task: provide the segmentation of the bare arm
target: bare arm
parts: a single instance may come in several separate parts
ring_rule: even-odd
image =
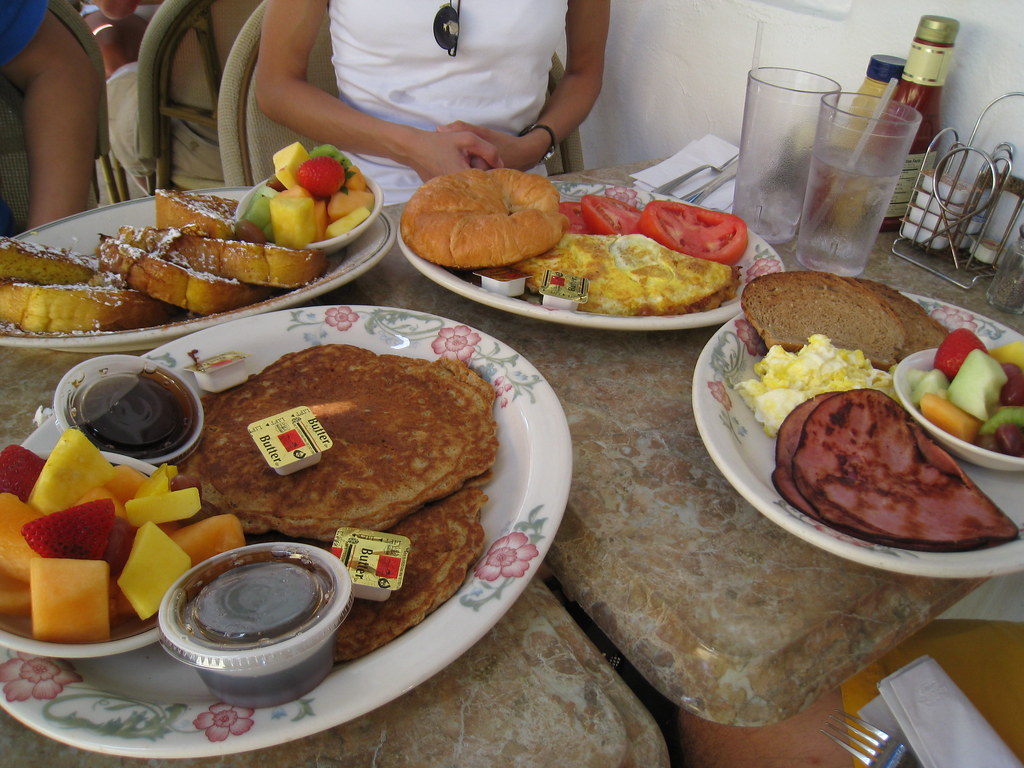
[[[372,117],[345,104],[306,81],[307,60],[326,11],[326,0],[270,0],[265,13],[256,76],[256,97],[261,110],[274,120],[320,142],[331,143],[343,150],[385,157],[412,168],[424,179],[465,169],[478,159],[490,166],[502,164],[497,149],[470,130],[442,133],[425,131]]]
[[[547,101],[536,121],[551,128],[559,141],[580,125],[593,107],[602,87],[606,44],[610,11],[610,0],[569,0],[566,21],[566,51],[565,74]],[[525,170],[534,167],[549,148],[550,138],[546,131],[536,130],[520,138],[462,122],[454,122],[441,130],[471,130],[493,143],[499,148],[505,166]]]
[[[78,42],[57,18],[48,12],[35,36],[25,49],[0,71],[24,93],[24,130],[29,164],[29,228],[84,210],[87,206],[90,186],[95,173],[94,163],[100,94],[102,80],[94,65]]]

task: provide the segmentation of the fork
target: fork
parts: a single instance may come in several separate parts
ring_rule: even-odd
[[[874,768],[908,768],[918,765],[907,747],[898,741],[892,740],[888,734],[854,715],[838,710],[829,716],[822,733],[851,754],[865,765]]]
[[[699,166],[677,177],[654,189],[653,192],[657,194],[669,194],[681,184],[698,173],[707,170],[711,170],[717,173],[721,173],[734,163],[738,158],[738,153],[720,165],[707,164]]]

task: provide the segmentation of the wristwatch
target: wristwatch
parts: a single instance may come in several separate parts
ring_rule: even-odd
[[[554,155],[557,147],[557,140],[554,132],[549,126],[538,123],[533,123],[528,126],[518,133],[518,137],[522,137],[533,131],[538,129],[546,131],[550,138],[550,144],[548,149],[539,162],[545,162]]]

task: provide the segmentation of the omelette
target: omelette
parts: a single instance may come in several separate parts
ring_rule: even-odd
[[[735,268],[707,260],[691,257],[665,247],[643,235],[600,235],[566,234],[554,249],[542,255],[517,262],[513,268],[527,274],[527,288],[533,292],[539,292],[546,270],[556,271],[589,279],[589,299],[578,308],[584,312],[620,316],[650,316],[685,314],[713,309],[736,297],[739,284],[738,272]]]
[[[433,361],[376,353],[350,345],[326,344],[287,354],[237,388],[204,397],[205,433],[196,451],[178,466],[181,471],[202,480],[204,508],[216,513],[235,513],[248,535],[274,531],[289,536],[331,542],[339,526],[385,531],[429,502],[439,500],[488,473],[497,458],[497,429],[493,414],[494,388],[464,363],[441,358]],[[310,408],[333,442],[316,465],[280,476],[267,465],[246,429],[255,420],[304,406]]]

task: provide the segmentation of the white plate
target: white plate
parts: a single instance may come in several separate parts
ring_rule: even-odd
[[[327,272],[321,277],[304,286],[253,304],[231,311],[195,317],[148,328],[123,331],[57,334],[27,333],[0,324],[0,345],[42,348],[88,352],[117,352],[149,349],[186,334],[233,320],[299,305],[352,281],[376,265],[393,246],[396,236],[395,226],[386,215],[380,215],[361,236],[345,250],[330,256]],[[119,226],[152,226],[155,219],[154,198],[149,197],[98,208],[62,219],[22,235],[21,239],[91,254],[99,243],[99,234],[115,234]],[[205,189],[204,191],[239,200],[250,188]]]
[[[741,315],[728,322],[712,336],[699,357],[693,379],[693,409],[698,429],[712,459],[734,488],[767,518],[804,540],[840,557],[885,570],[928,577],[979,578],[1024,570],[1024,540],[1019,539],[993,548],[965,552],[943,553],[921,552],[868,543],[834,530],[806,516],[784,501],[774,488],[770,476],[774,466],[775,439],[767,436],[735,388],[736,383],[754,376],[753,364],[763,356],[758,335]],[[947,328],[969,327],[990,347],[1024,338],[1021,334],[990,319],[940,301],[910,295]],[[1021,484],[1016,475],[961,463],[968,475],[1020,526],[1024,519],[1024,509],[1019,502]]]
[[[345,233],[336,237],[311,243],[308,247],[323,249],[327,254],[332,254],[342,249],[365,233],[381,215],[384,197],[382,191],[376,182],[367,177],[366,181],[369,189],[374,194],[374,206],[369,216],[357,226]],[[238,221],[258,189],[265,185],[267,181],[266,179],[248,190],[241,199],[237,208],[235,220]]]
[[[482,515],[487,550],[506,535],[529,567],[522,575],[477,576],[475,567],[459,591],[425,621],[378,650],[353,662],[337,665],[322,684],[299,701],[255,711],[220,705],[208,694],[194,671],[172,660],[156,645],[102,660],[33,660],[33,672],[50,678],[55,685],[35,687],[18,676],[27,658],[0,647],[0,706],[28,726],[52,738],[87,750],[145,758],[198,757],[240,752],[282,743],[344,723],[392,700],[437,673],[482,637],[505,613],[535,573],[558,529],[568,496],[572,456],[568,426],[560,402],[542,375],[516,351],[484,333],[433,315],[380,307],[340,306],[284,310],[210,328],[160,347],[146,356],[176,369],[190,365],[189,350],[198,348],[205,355],[234,350],[250,352],[251,371],[259,370],[285,353],[325,343],[348,343],[378,352],[433,360],[445,351],[446,338],[495,389],[499,450]],[[57,433],[51,420],[30,437],[26,446],[52,445]],[[211,716],[222,709],[220,720],[240,717],[238,732],[219,731]]]
[[[453,271],[427,261],[415,254],[399,236],[398,241],[403,254],[416,269],[432,281],[462,296],[482,304],[520,315],[560,324],[591,328],[640,331],[671,330],[713,326],[724,322],[740,311],[739,296],[712,310],[687,314],[643,317],[627,317],[551,309],[540,304],[537,297],[508,297],[484,289],[470,280],[471,273]],[[577,200],[588,194],[602,194],[617,198],[641,208],[654,199],[678,200],[670,197],[658,196],[632,187],[555,181],[562,200]],[[759,274],[784,270],[783,262],[775,250],[758,235],[749,231],[747,248],[738,265],[741,269],[741,279],[743,286]]]

